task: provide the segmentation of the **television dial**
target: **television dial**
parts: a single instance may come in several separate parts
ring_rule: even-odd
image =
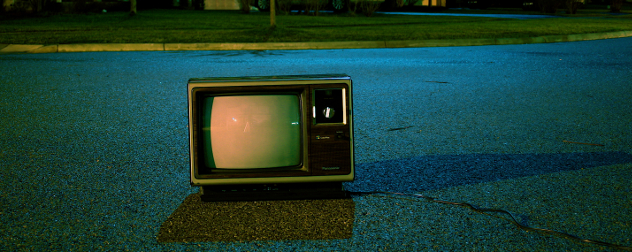
[[[333,108],[327,107],[322,111],[325,118],[330,119],[334,117],[335,111]]]

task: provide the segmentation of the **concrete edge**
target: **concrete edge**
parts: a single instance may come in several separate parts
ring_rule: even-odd
[[[516,38],[479,39],[466,39],[444,40],[429,40],[407,41],[389,41],[385,42],[387,48],[425,47],[458,46],[470,46],[493,45],[525,44],[544,43],[569,42],[619,38],[628,37],[632,37],[632,31],[619,31],[617,32],[596,33],[563,35],[554,35],[534,37]]]
[[[58,49],[57,52],[88,52],[111,51],[164,51],[164,43],[128,43],[124,44],[120,43],[114,43],[112,44],[66,44],[58,45]]]
[[[165,51],[188,50],[290,50],[313,49],[334,49],[357,48],[385,48],[385,42],[381,41],[346,41],[344,42],[279,42],[275,43],[271,42],[265,43],[191,43],[187,44],[169,43],[165,43]]]
[[[36,50],[44,45],[27,45],[13,44],[9,44],[0,49],[0,53],[27,53],[31,51]]]
[[[28,52],[29,53],[53,53],[58,52],[58,45],[45,45],[40,47],[39,47]]]
[[[585,34],[557,35],[521,38],[475,39],[431,40],[385,41],[354,41],[332,42],[276,42],[260,43],[147,43],[79,44],[41,45],[0,44],[0,54],[15,53],[40,53],[73,52],[130,51],[175,51],[198,50],[296,50],[319,49],[356,49],[379,48],[403,48],[426,47],[469,46],[547,43],[580,41],[632,37],[632,31],[620,31],[616,32],[594,33]]]

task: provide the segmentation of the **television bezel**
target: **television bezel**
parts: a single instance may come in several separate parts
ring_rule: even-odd
[[[349,76],[342,74],[337,75],[312,75],[268,76],[205,78],[198,78],[190,79],[188,85],[189,132],[191,184],[195,186],[244,184],[264,184],[320,182],[341,182],[354,181],[354,163],[352,107],[352,83]],[[240,171],[230,172],[231,176],[223,176],[216,174],[205,176],[198,173],[199,152],[198,138],[198,109],[200,102],[197,97],[200,93],[214,92],[220,95],[235,94],[235,95],[267,93],[271,94],[288,93],[296,93],[299,97],[300,104],[299,109],[301,124],[301,164],[296,167],[285,169],[249,169]],[[349,128],[350,170],[348,174],[311,175],[311,173],[309,141],[308,123],[322,127],[328,127],[335,126]],[[327,89],[330,88],[343,88],[345,110],[343,123],[323,124],[316,124],[313,118],[313,104],[307,104],[314,99],[306,97],[311,89]],[[234,175],[241,172],[241,176]]]

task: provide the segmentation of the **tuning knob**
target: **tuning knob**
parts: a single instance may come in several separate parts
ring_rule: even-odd
[[[327,107],[326,107],[322,112],[325,118],[330,119],[334,117],[335,111],[333,108]]]

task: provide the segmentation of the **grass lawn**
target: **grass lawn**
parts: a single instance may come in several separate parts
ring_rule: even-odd
[[[371,18],[362,15],[336,14],[322,14],[318,16],[296,15],[277,15],[277,29],[269,29],[269,13],[254,12],[249,14],[242,14],[237,11],[152,10],[145,10],[130,18],[125,12],[112,12],[96,14],[62,14],[45,17],[35,17],[16,19],[0,19],[0,44],[56,44],[79,43],[200,43],[223,42],[299,42],[332,41],[371,41],[482,38],[510,38],[632,30],[632,15],[610,15],[604,12],[591,13],[587,15],[562,16],[555,18],[525,20],[473,17],[386,15],[375,14]]]

